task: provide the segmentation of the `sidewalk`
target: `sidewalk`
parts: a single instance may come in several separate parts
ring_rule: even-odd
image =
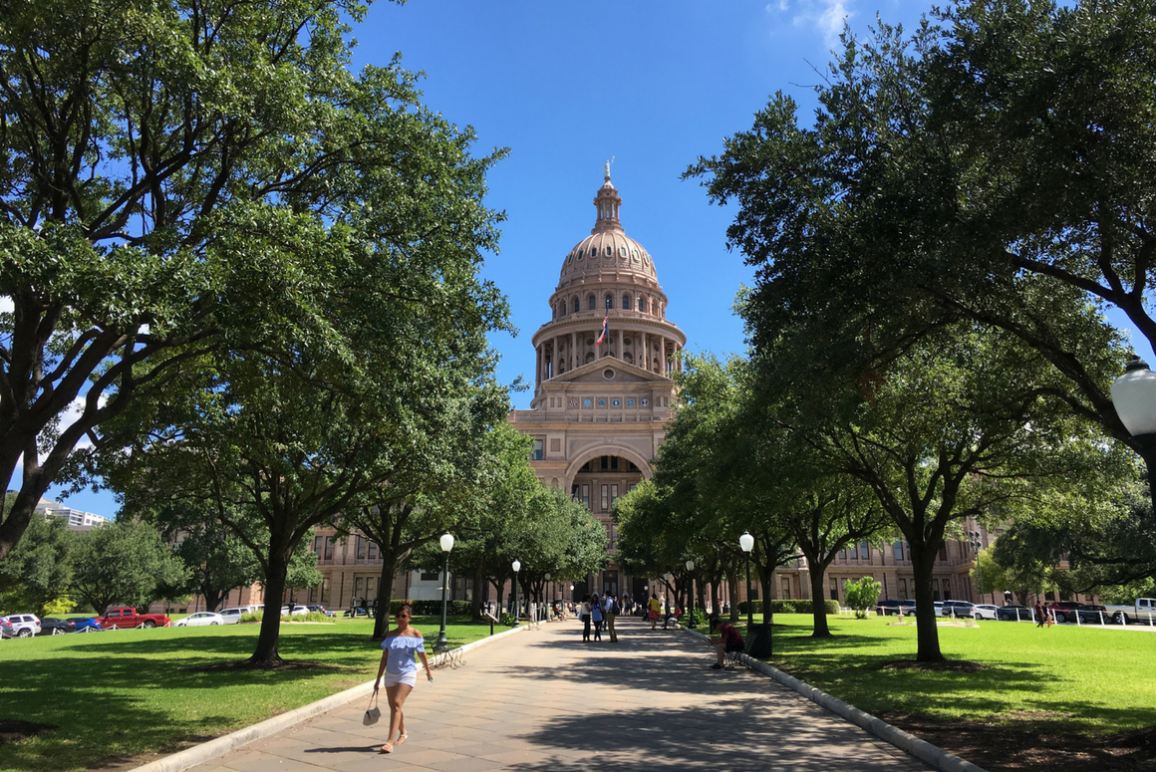
[[[381,770],[437,770],[441,772],[477,772],[500,769],[616,772],[649,768],[672,770],[744,770],[906,772],[930,768],[764,677],[746,671],[712,671],[713,652],[696,639],[674,631],[653,631],[631,619],[618,622],[620,643],[582,643],[577,622],[547,624],[466,655],[465,667],[436,671],[434,685],[420,680],[405,707],[409,740],[389,756],[376,752],[388,730],[388,712],[382,700],[383,720],[372,728],[360,725],[364,705],[356,702],[194,768],[198,772],[377,772]]]

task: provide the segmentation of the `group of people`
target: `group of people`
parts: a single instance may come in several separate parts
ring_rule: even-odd
[[[623,613],[623,608],[617,596],[609,593],[600,598],[597,594],[583,596],[579,609],[579,617],[583,624],[582,642],[591,642],[591,632],[593,628],[593,641],[602,641],[601,633],[604,625],[611,643],[617,643],[618,639],[614,624],[616,617]]]

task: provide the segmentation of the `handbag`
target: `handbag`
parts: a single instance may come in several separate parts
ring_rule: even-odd
[[[377,706],[378,694],[376,690],[371,697],[369,705],[363,716],[363,725],[369,726],[378,722],[381,716],[381,709]]]

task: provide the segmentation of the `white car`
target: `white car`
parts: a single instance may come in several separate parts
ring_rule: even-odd
[[[224,609],[218,613],[222,619],[220,624],[239,624],[243,615],[252,612],[250,607],[246,606],[242,607],[232,607]]]
[[[214,626],[224,624],[224,620],[221,614],[207,612],[198,612],[179,620],[174,623],[174,627]]]
[[[987,619],[996,620],[998,617],[998,612],[999,606],[988,604],[977,604],[972,608],[973,618],[978,619]]]
[[[22,638],[32,637],[39,634],[41,630],[41,623],[38,617],[33,614],[14,614],[2,618],[12,626],[14,636]]]
[[[294,604],[291,609],[287,603],[281,607],[281,616],[302,616],[306,615],[310,612],[305,605]]]

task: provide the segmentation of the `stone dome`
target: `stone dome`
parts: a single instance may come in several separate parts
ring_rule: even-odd
[[[614,280],[639,281],[644,284],[657,285],[657,276],[651,257],[644,247],[625,233],[618,216],[621,200],[608,175],[594,200],[597,213],[596,222],[589,235],[573,247],[564,258],[561,271],[559,287],[565,286],[574,281],[602,274],[612,274]]]

